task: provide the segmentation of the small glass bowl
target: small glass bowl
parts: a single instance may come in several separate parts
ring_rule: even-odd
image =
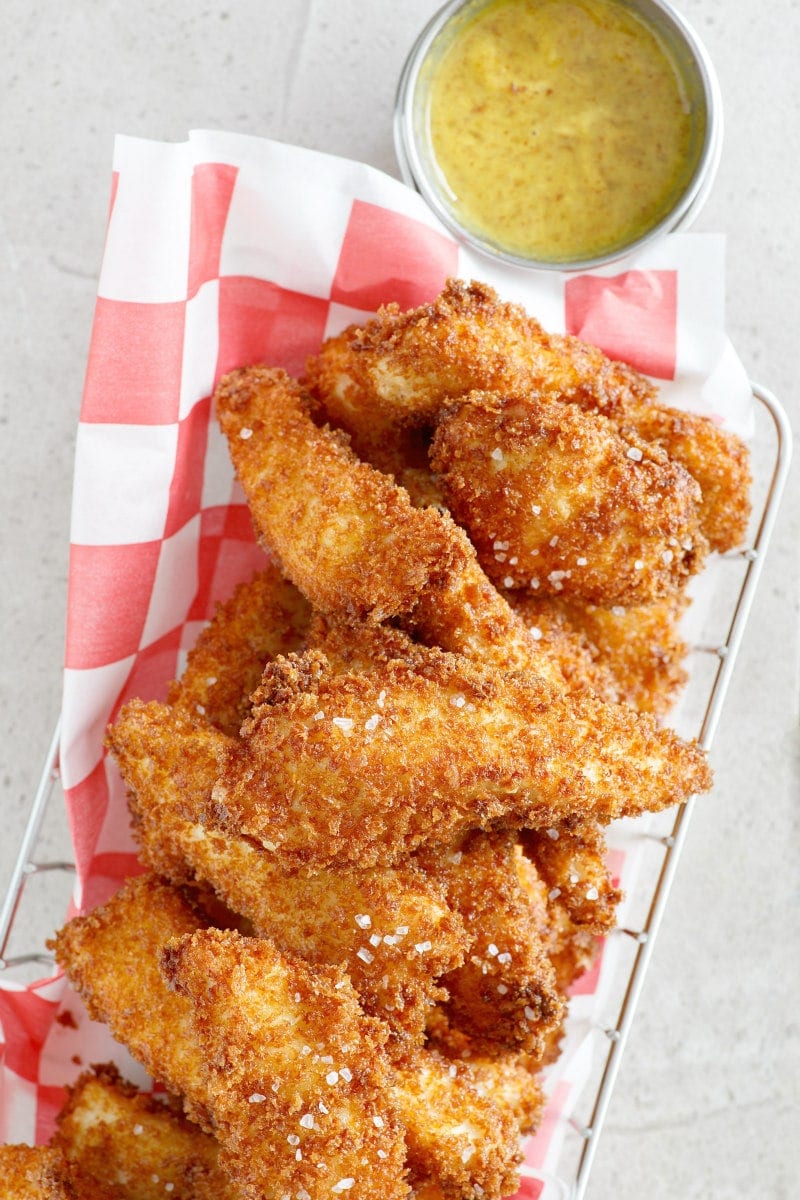
[[[722,100],[716,73],[702,42],[681,15],[665,0],[626,0],[625,7],[653,30],[670,51],[703,134],[695,170],[673,207],[645,232],[594,257],[546,259],[522,256],[479,234],[461,221],[455,212],[435,162],[427,121],[427,101],[433,70],[460,30],[494,0],[450,0],[422,30],[406,61],[399,81],[394,116],[394,142],[402,177],[407,184],[417,189],[444,225],[465,244],[503,262],[534,269],[576,271],[589,269],[622,259],[667,233],[687,228],[698,215],[712,187],[721,155],[723,127]]]

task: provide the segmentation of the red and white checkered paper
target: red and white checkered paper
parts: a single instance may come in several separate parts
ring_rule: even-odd
[[[450,274],[484,280],[537,316],[548,329],[573,332],[656,378],[668,403],[707,412],[746,436],[750,420],[751,389],[723,331],[724,243],[718,235],[673,235],[625,264],[582,275],[530,272],[497,264],[458,245],[411,190],[370,167],[298,148],[240,135],[198,132],[176,146],[120,137],[116,142],[109,219],[77,438],[60,761],[78,871],[76,905],[85,911],[107,898],[138,867],[121,782],[102,745],[105,730],[126,698],[163,698],[197,632],[239,581],[250,578],[263,561],[209,401],[219,376],[236,366],[265,361],[298,374],[325,337],[368,317],[384,301],[411,307],[432,300]],[[84,1063],[114,1057],[128,1076],[144,1084],[141,1069],[89,1019],[62,979],[0,992],[0,1014],[5,1042],[0,1134],[4,1140],[46,1140],[68,1083]],[[618,956],[610,938],[600,966],[575,984],[575,1031],[547,1082],[551,1099],[543,1129],[528,1145],[528,1168],[521,1193],[529,1200],[561,1194],[553,1183],[568,1118],[589,1071],[587,1029],[601,1020],[605,986]],[[621,849],[613,862],[625,885],[639,869],[636,853]],[[74,1020],[54,1020],[59,1008]]]

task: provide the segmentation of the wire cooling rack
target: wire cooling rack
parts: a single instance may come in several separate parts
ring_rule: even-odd
[[[564,1152],[555,1171],[522,1171],[551,1187],[544,1194],[570,1200],[583,1200],[639,999],[695,803],[693,798],[666,816],[673,822],[639,834],[656,842],[663,859],[639,907],[643,919],[617,929],[634,948],[629,970],[617,992],[620,997],[616,1020],[597,1027],[593,1056],[592,1087],[583,1093],[574,1113],[569,1117]],[[695,642],[692,653],[708,663],[701,689],[705,694],[703,704],[689,715],[690,730],[707,750],[713,740],[757,588],[791,460],[791,432],[784,409],[772,393],[754,382],[757,434],[754,445],[754,513],[748,546],[721,557],[740,573],[739,585],[726,612],[727,630],[707,643]],[[36,857],[37,843],[59,775],[58,761],[59,725],[54,731],[0,912],[0,988],[4,977],[19,987],[21,974],[42,975],[42,967],[53,968],[53,958],[43,947],[54,926],[44,927],[39,941],[28,916],[24,923],[26,944],[13,948],[15,929],[30,880],[55,875],[61,880],[60,902],[76,868],[67,860],[43,861]],[[42,897],[32,897],[34,908]]]

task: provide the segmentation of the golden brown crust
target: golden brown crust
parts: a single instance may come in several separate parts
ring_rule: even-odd
[[[93,1195],[108,1193],[117,1200],[163,1200],[166,1194],[177,1200],[242,1200],[242,1192],[220,1168],[218,1142],[159,1100],[141,1093],[122,1079],[114,1065],[107,1063],[81,1075],[69,1091],[69,1100],[59,1116],[53,1143],[84,1178],[91,1181]]]
[[[518,615],[536,634],[545,651],[555,656],[571,687],[582,680],[599,694],[631,705],[638,710],[661,717],[667,713],[689,677],[684,662],[689,650],[681,635],[679,621],[689,602],[684,592],[676,592],[653,604],[624,608],[620,606],[604,607],[555,599],[542,600],[518,593],[508,596]]]
[[[369,460],[374,448],[381,454],[409,428],[434,425],[437,413],[447,401],[476,389],[519,396],[545,393],[589,411],[600,412],[613,421],[622,436],[655,443],[694,477],[702,491],[702,531],[713,549],[726,550],[738,544],[745,535],[749,513],[749,471],[747,450],[739,439],[715,425],[709,418],[660,406],[652,383],[626,364],[612,361],[601,350],[572,336],[549,334],[518,305],[501,302],[491,287],[450,279],[441,295],[431,304],[403,313],[390,304],[362,329],[355,326],[324,345],[319,356],[308,364],[308,381],[331,420],[350,432],[361,454]]]
[[[142,860],[178,884],[204,882],[234,912],[247,918],[252,933],[272,938],[279,947],[312,963],[344,964],[366,1012],[383,1018],[395,1035],[392,1053],[400,1053],[406,1044],[421,1042],[428,1007],[443,994],[436,979],[462,962],[467,939],[460,917],[448,906],[442,881],[428,876],[412,861],[374,870],[336,867],[315,872],[286,873],[269,852],[248,839],[207,829],[187,815],[193,800],[190,789],[177,790],[168,757],[157,759],[171,736],[180,739],[180,729],[168,730],[150,746],[135,748],[136,728],[129,730],[124,712],[114,735],[120,747],[129,734],[133,740],[126,748],[123,773],[130,795]],[[424,956],[414,948],[420,944],[428,947]],[[213,775],[200,795],[213,783]]]
[[[548,397],[529,394],[522,400],[484,392],[472,392],[443,413],[430,452],[452,515],[467,530],[485,571],[497,586],[535,590],[538,595],[556,595],[605,604],[642,604],[661,597],[702,567],[706,543],[699,530],[701,489],[684,468],[646,443],[626,441],[603,416]]]
[[[616,925],[616,909],[622,898],[622,893],[614,884],[605,861],[607,848],[603,829],[596,822],[580,819],[570,819],[545,829],[525,830],[521,832],[521,844],[524,851],[534,864],[541,879],[548,889],[551,903],[558,898],[573,924],[599,936]]]
[[[212,725],[231,736],[235,735],[249,710],[249,697],[258,684],[266,661],[277,656],[301,649],[310,615],[308,602],[293,585],[284,579],[276,566],[270,564],[249,582],[240,584],[226,603],[219,605],[213,618],[201,633],[189,653],[186,667],[179,681],[173,683],[167,701],[189,716],[201,715]]]
[[[94,1192],[87,1187],[87,1181],[70,1174],[68,1165],[56,1148],[45,1146],[31,1146],[23,1144],[0,1145],[0,1195],[12,1200],[87,1200],[96,1195],[98,1200],[112,1200],[103,1192]]]
[[[256,366],[227,374],[218,387],[215,398],[220,424],[227,437],[233,463],[244,488],[259,537],[278,560],[285,574],[319,610],[378,620],[411,610],[421,587],[449,569],[460,549],[453,525],[438,510],[413,508],[407,493],[386,476],[356,458],[342,434],[313,425],[301,387],[283,371]]]
[[[87,915],[74,918],[59,931],[53,943],[57,960],[82,998],[92,1019],[106,1022],[115,1038],[124,1044],[149,1073],[175,1093],[189,1097],[188,1114],[207,1128],[207,1115],[190,1101],[203,1091],[204,1059],[192,1034],[190,1005],[167,988],[159,969],[159,954],[170,939],[200,929],[202,922],[179,892],[151,875],[142,875],[128,881],[110,900]]]
[[[460,914],[470,940],[466,961],[442,980],[449,994],[443,1006],[455,1026],[471,1037],[475,1047],[521,1049],[537,1057],[543,1050],[544,1040],[563,1018],[563,1007],[537,923],[516,874],[514,833],[472,834],[456,847],[422,850],[417,859],[432,876],[444,882],[449,903]]]
[[[206,1058],[206,1093],[221,1148],[220,1160],[247,1197],[294,1195],[303,1190],[314,1200],[346,1192],[354,1200],[372,1200],[377,1191],[389,1198],[406,1196],[404,1134],[389,1094],[391,1075],[383,1047],[386,1034],[380,1023],[363,1015],[345,974],[333,968],[313,967],[279,952],[268,940],[243,938],[234,932],[207,930],[172,941],[163,956],[163,970],[173,990],[192,1007],[192,1028]]]
[[[418,1050],[406,1063],[397,1067],[392,1093],[406,1130],[407,1162],[410,1182],[415,1188],[429,1182],[434,1183],[444,1196],[459,1200],[478,1195],[494,1200],[513,1194],[519,1183],[517,1168],[521,1158],[515,1114],[495,1102],[480,1086],[480,1080],[433,1049]]]

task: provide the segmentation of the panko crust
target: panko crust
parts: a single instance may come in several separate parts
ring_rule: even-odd
[[[573,336],[547,333],[520,305],[502,302],[488,285],[451,279],[435,302],[407,312],[388,304],[363,328],[354,326],[323,346],[319,356],[308,363],[308,382],[331,420],[349,432],[363,457],[390,453],[392,444],[401,446],[409,428],[432,427],[443,404],[476,389],[515,395],[546,394],[610,418],[624,438],[652,442],[694,476],[702,492],[701,528],[712,549],[723,551],[738,545],[745,536],[750,511],[748,451],[742,441],[707,417],[660,405],[654,385],[630,366],[609,359],[600,349]]]
[[[556,595],[601,604],[642,604],[665,596],[702,567],[706,544],[699,530],[701,492],[696,482],[682,466],[646,443],[625,441],[606,418],[552,398],[528,395],[522,400],[485,392],[473,392],[443,412],[431,448],[431,458],[452,515],[468,532],[484,569],[496,585],[506,588],[532,588],[540,595]]]
[[[265,662],[270,659],[302,648],[311,613],[309,603],[296,588],[284,578],[275,564],[269,564],[250,581],[239,584],[230,599],[217,607],[215,615],[201,633],[188,655],[186,667],[180,679],[172,683],[167,702],[189,716],[202,715],[211,725],[232,736],[236,734],[249,710],[249,697],[258,685]]]
[[[585,678],[588,686],[607,698],[613,698],[661,718],[666,715],[689,678],[684,662],[690,651],[680,631],[680,618],[690,602],[685,592],[676,591],[655,603],[627,608],[620,606],[605,607],[552,598],[543,599],[517,592],[508,596],[517,614],[536,635],[546,652],[553,654],[569,680]]]
[[[10,1200],[88,1200],[95,1196],[100,1200],[113,1200],[106,1192],[96,1192],[90,1189],[87,1181],[73,1175],[58,1149],[48,1146],[31,1146],[24,1144],[0,1144],[0,1194]]]
[[[514,1111],[494,1101],[481,1086],[481,1081],[467,1069],[462,1069],[432,1047],[415,1052],[406,1063],[396,1067],[392,1093],[406,1131],[408,1177],[414,1189],[426,1184],[435,1186],[442,1196],[458,1200],[483,1195],[489,1200],[499,1200],[514,1193],[519,1185],[518,1166],[522,1158],[519,1146],[519,1128]]]
[[[391,661],[379,675],[329,675],[325,658],[316,652],[277,661],[266,668],[262,693],[255,695],[253,713],[214,788],[204,817],[209,825],[255,838],[285,864],[323,866],[335,861],[368,864],[392,862],[426,842],[454,840],[472,828],[539,826],[570,815],[592,813],[604,820],[670,806],[711,785],[704,752],[624,706],[607,705],[591,696],[556,696],[535,678],[502,676],[464,658],[431,650],[424,670]]]
[[[386,1027],[363,1014],[346,975],[336,968],[314,967],[280,952],[269,940],[245,938],[235,932],[210,929],[173,940],[162,955],[162,968],[171,988],[191,1006],[193,1032],[205,1056],[207,1097],[221,1149],[220,1161],[246,1197],[293,1195],[300,1189],[316,1200],[346,1192],[354,1200],[372,1200],[376,1193],[393,1199],[407,1196],[404,1134],[390,1092],[392,1076],[384,1048]]]
[[[316,426],[309,415],[309,404],[300,386],[282,370],[251,366],[225,375],[215,393],[216,408],[235,468],[247,496],[256,531],[267,549],[276,557],[284,573],[319,610],[378,620],[411,610],[422,587],[447,571],[461,551],[453,524],[437,510],[414,508],[406,491],[354,455],[344,434]]]
[[[390,1048],[393,1054],[422,1039],[427,1011],[444,994],[437,978],[461,964],[468,940],[461,918],[447,903],[443,881],[427,876],[413,861],[373,870],[335,866],[315,872],[285,872],[269,853],[250,839],[205,828],[196,818],[216,779],[213,758],[209,777],[195,780],[197,790],[176,787],[170,744],[184,765],[191,755],[191,731],[175,721],[170,729],[140,725],[135,711],[123,710],[113,735],[127,787],[142,861],[177,884],[207,884],[232,912],[247,918],[252,933],[272,939],[280,948],[311,963],[344,964],[366,1012],[383,1018],[394,1034]],[[429,948],[424,957],[414,949],[421,943]],[[195,819],[188,815],[195,797]]]
[[[418,860],[433,877],[443,880],[449,902],[461,916],[470,940],[466,961],[442,980],[449,994],[443,1006],[454,1026],[468,1034],[476,1047],[488,1046],[490,1052],[503,1048],[523,1050],[535,1057],[541,1054],[547,1037],[563,1018],[563,1004],[555,984],[555,977],[536,921],[517,877],[515,866],[516,835],[509,832],[472,834],[456,847],[421,850]]]
[[[603,828],[595,821],[572,818],[545,829],[523,830],[520,835],[521,846],[535,866],[539,876],[548,889],[551,903],[558,898],[573,924],[600,936],[615,926],[617,908],[624,894],[616,887],[606,864],[607,847]]]
[[[187,1097],[187,1115],[208,1129],[208,1119],[201,1102],[198,1106],[193,1099],[203,1094],[204,1059],[192,1035],[190,1005],[170,993],[159,970],[159,953],[170,939],[198,929],[204,923],[178,890],[148,873],[128,880],[109,901],[85,915],[73,918],[57,934],[52,944],[57,960],[84,1001],[90,1018],[107,1024],[112,1033],[151,1074],[173,1092]]]
[[[106,1191],[117,1200],[163,1200],[166,1193],[174,1200],[242,1200],[242,1192],[219,1167],[219,1143],[168,1105],[125,1082],[113,1064],[103,1064],[83,1073],[68,1090],[68,1101],[61,1111],[52,1143],[92,1186],[93,1196]]]

